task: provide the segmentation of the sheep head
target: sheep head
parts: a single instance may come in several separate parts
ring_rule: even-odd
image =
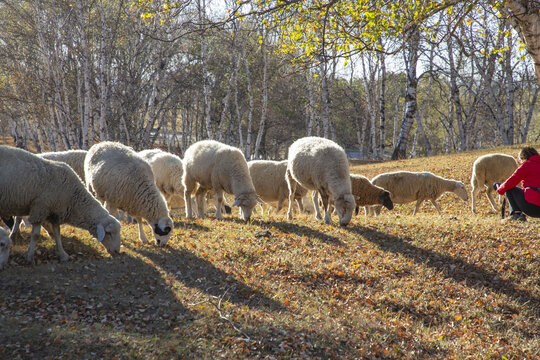
[[[97,225],[95,235],[97,239],[106,249],[109,254],[113,256],[119,254],[120,250],[121,240],[120,233],[121,225],[115,218],[111,216],[107,216],[100,221]]]
[[[174,226],[172,219],[168,216],[160,218],[157,222],[152,223],[153,232],[156,239],[156,244],[159,246],[165,246],[169,239],[172,233],[171,231]]]
[[[10,253],[11,245],[12,243],[8,233],[4,230],[0,228],[0,269],[1,271],[8,262],[8,260]]]
[[[380,204],[381,204],[389,210],[392,210],[394,206],[391,197],[390,193],[387,191],[385,190],[380,193],[379,198]]]
[[[259,203],[264,203],[257,194],[253,192],[254,193],[247,193],[241,194],[236,197],[235,201],[231,206],[239,206],[241,209],[241,213],[242,219],[246,222],[250,220],[251,214],[254,207]]]
[[[340,226],[347,226],[350,221],[352,217],[353,212],[356,208],[356,204],[355,197],[351,194],[346,194],[338,196],[334,201],[335,209],[339,218]]]
[[[456,186],[454,190],[454,193],[464,201],[468,202],[468,192],[465,187],[465,186],[462,182],[458,181],[456,182]]]

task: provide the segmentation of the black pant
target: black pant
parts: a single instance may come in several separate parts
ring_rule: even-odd
[[[524,197],[524,191],[522,188],[514,187],[506,192],[505,194],[510,206],[510,212],[513,213],[519,211],[531,217],[540,217],[540,206],[527,202]]]

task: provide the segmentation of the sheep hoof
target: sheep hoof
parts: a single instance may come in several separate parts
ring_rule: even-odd
[[[62,262],[68,262],[70,260],[70,256],[66,254],[62,254],[64,255],[59,255],[59,261]]]
[[[32,254],[27,254],[26,257],[26,262],[32,265],[35,265],[34,255]]]

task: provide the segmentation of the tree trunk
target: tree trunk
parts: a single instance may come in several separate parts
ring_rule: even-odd
[[[249,67],[248,60],[246,55],[245,42],[242,42],[242,56],[244,60],[245,69],[246,73],[246,81],[248,100],[248,116],[246,141],[245,150],[244,154],[247,160],[251,160],[252,136],[253,128],[252,124],[253,112],[254,108],[253,99],[253,93],[251,84],[251,80]]]
[[[521,143],[526,143],[527,141],[527,137],[531,120],[539,92],[540,92],[540,87],[537,86],[534,93],[533,98],[531,102],[522,134]]]
[[[397,144],[393,151],[392,158],[393,160],[406,158],[407,152],[408,136],[416,115],[417,109],[417,86],[418,82],[416,72],[420,39],[420,30],[416,29],[411,35],[411,37],[408,43],[407,55],[405,60],[407,73],[407,87],[405,99],[405,103],[406,109],[404,119],[401,126]]]
[[[315,98],[313,86],[313,75],[310,71],[306,71],[307,95],[308,99],[306,106],[306,117],[307,121],[306,132],[306,136],[313,136],[313,129],[315,121]]]
[[[261,120],[260,120],[258,133],[255,145],[255,149],[254,154],[255,159],[259,158],[261,152],[265,152],[265,149],[261,149],[261,145],[266,131],[266,126],[268,106],[268,56],[266,46],[266,35],[263,27],[262,32],[262,39],[261,48],[263,64],[263,72],[262,87],[263,92],[262,99]]]
[[[329,103],[329,95],[327,73],[327,61],[325,57],[320,60],[319,67],[320,74],[321,80],[321,115],[320,115],[323,126],[323,138],[329,138],[329,115],[328,111]]]
[[[201,25],[201,37],[200,41],[201,49],[201,59],[203,75],[203,92],[205,111],[205,121],[208,139],[215,139],[212,123],[211,116],[210,81],[207,66],[207,49],[205,29],[203,24],[206,20],[206,15],[205,13],[206,9],[205,0],[198,0],[198,10],[199,22]]]
[[[385,54],[379,54],[380,58],[381,70],[381,76],[380,80],[381,84],[379,106],[379,142],[378,159],[383,161],[384,157],[385,143],[386,139],[385,128],[385,120],[386,86],[386,73]]]
[[[509,9],[513,16],[509,18],[511,24],[517,32],[522,40],[527,45],[527,50],[533,61],[535,68],[536,78],[540,83],[540,2],[528,0],[506,0],[506,7]]]

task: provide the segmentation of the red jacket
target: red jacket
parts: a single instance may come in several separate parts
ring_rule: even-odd
[[[524,197],[527,202],[540,206],[540,191],[533,189],[527,189],[527,187],[535,187],[540,188],[540,156],[534,155],[520,165],[515,171],[497,190],[498,194],[503,194],[520,183],[524,189]]]

